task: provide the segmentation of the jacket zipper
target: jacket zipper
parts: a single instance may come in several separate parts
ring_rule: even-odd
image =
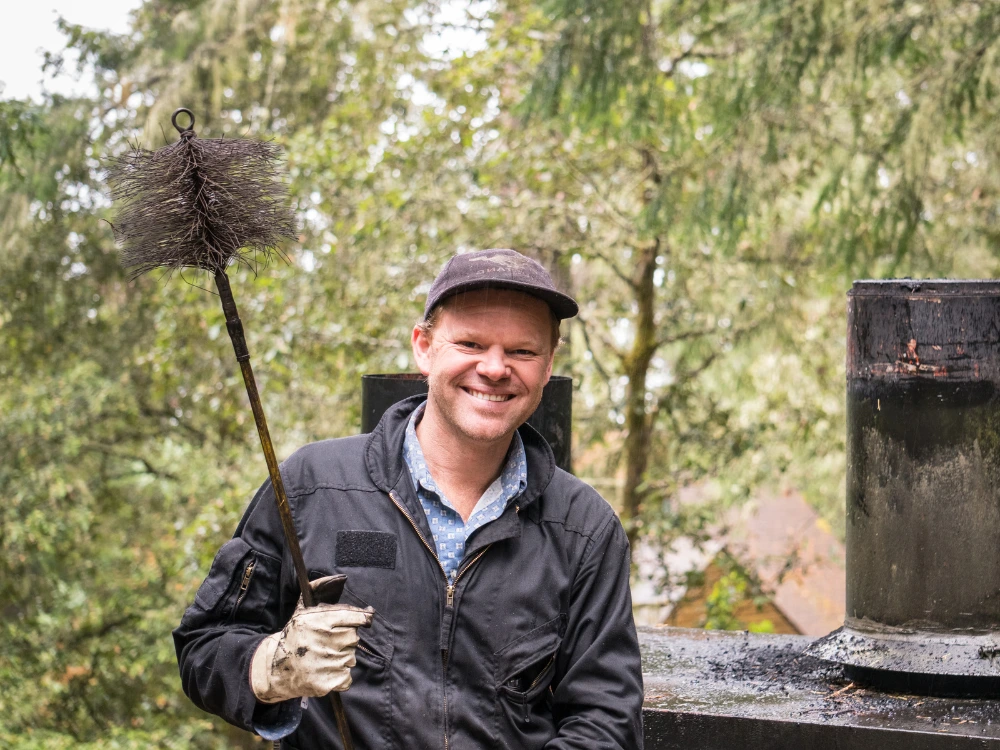
[[[543,668],[538,674],[531,684],[526,692],[530,692],[538,683],[545,675],[555,659],[555,655],[553,655],[548,661]]]
[[[458,572],[455,578],[447,587],[447,607],[453,607],[455,589],[459,580],[488,550],[493,545],[490,544],[485,547],[471,560],[462,568]]]
[[[545,664],[529,686],[523,692],[517,691],[521,693],[520,697],[515,697],[515,701],[521,706],[522,720],[527,724],[530,720],[530,703],[527,696],[534,689],[547,673],[552,666],[555,660],[555,654],[553,654]]]
[[[446,584],[447,607],[452,607],[454,598],[454,583],[449,583],[448,578],[440,559],[434,550],[426,540],[411,516],[401,504],[394,492],[390,491],[388,497],[409,522],[415,533],[434,558],[438,565]],[[447,723],[447,709],[446,678],[448,655],[448,651],[442,649],[442,677],[444,748],[448,750],[449,746]]]
[[[459,580],[486,552],[492,544],[485,547],[471,560],[463,567],[458,572],[447,588],[447,607],[453,607],[455,589]],[[444,725],[445,729],[444,744],[445,750],[449,748],[448,730],[447,699],[445,689],[444,698]],[[447,670],[449,655],[449,650],[442,650],[443,677],[443,685],[447,678]]]
[[[250,584],[255,567],[255,560],[251,560],[245,568],[244,575],[240,587],[240,592],[236,601],[234,609],[239,607],[246,595]]]
[[[434,550],[424,537],[411,516],[398,499],[394,492],[390,491],[389,496],[391,500],[400,512],[404,515],[411,525],[414,531],[425,547],[431,553],[438,565],[447,585],[447,575],[439,558]]]
[[[446,687],[449,652],[447,649],[442,649],[442,684],[443,706],[444,749],[449,750],[448,723],[447,698],[447,689]]]
[[[454,596],[457,583],[468,570],[473,567],[492,545],[491,543],[485,547],[463,567],[459,570],[454,579],[450,582],[439,557],[420,531],[413,519],[403,506],[392,490],[388,494],[393,503],[409,522],[418,537],[437,562],[446,583],[446,606],[451,609],[454,604]],[[445,750],[449,749],[446,682],[449,653],[448,649],[442,649],[442,656],[443,716],[444,720],[444,746]],[[519,512],[519,507],[515,506],[515,512]]]

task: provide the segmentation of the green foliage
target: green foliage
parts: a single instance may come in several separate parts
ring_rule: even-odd
[[[19,168],[17,163],[18,151],[23,150],[29,152],[33,149],[33,141],[39,127],[39,117],[36,108],[25,102],[14,100],[0,101],[0,174],[13,172],[15,178],[23,178],[24,174]]]
[[[284,264],[236,274],[233,282],[279,457],[306,442],[357,431],[360,374],[411,369],[407,336],[441,261],[456,250],[510,245],[536,256],[581,302],[581,318],[566,325],[556,370],[578,383],[574,417],[579,471],[604,487],[625,484],[618,504],[632,533],[661,542],[707,538],[718,508],[746,497],[759,485],[787,483],[803,489],[834,527],[842,525],[844,294],[852,275],[991,275],[996,267],[996,35],[997,4],[827,3],[805,0],[649,4],[511,0],[442,13],[432,3],[318,0],[145,0],[126,36],[61,25],[97,89],[94,97],[0,104],[0,508],[0,740],[10,747],[233,747],[254,743],[193,708],[180,692],[169,633],[265,472],[219,308],[204,277],[193,273],[126,283],[113,246],[100,163],[135,141],[154,148],[172,137],[168,117],[177,105],[195,110],[201,137],[274,137],[283,147],[301,234]],[[713,594],[711,624],[724,627],[745,581],[733,573]],[[697,509],[678,502],[680,489],[701,483],[711,500]],[[453,33],[465,34],[465,50],[443,50]],[[57,53],[46,61],[51,72],[65,64]]]
[[[882,2],[835,4],[804,0],[766,2],[649,4],[628,1],[603,5],[549,0],[533,20],[538,64],[522,107],[528,123],[547,123],[561,144],[582,144],[570,176],[584,181],[606,210],[585,212],[593,242],[579,251],[591,278],[600,278],[607,295],[596,306],[617,312],[612,321],[635,334],[623,347],[590,332],[587,347],[605,380],[623,426],[624,513],[632,533],[661,535],[656,515],[677,513],[676,487],[709,478],[717,498],[738,500],[759,483],[782,475],[805,489],[835,527],[840,527],[844,421],[841,400],[843,293],[854,276],[930,275],[989,276],[995,267],[993,217],[979,212],[992,201],[993,135],[994,68],[981,62],[995,56],[1000,7],[993,3],[925,4]],[[655,260],[660,275],[652,288],[640,289],[640,265]],[[621,229],[601,231],[606,219],[621,219]],[[551,191],[569,191],[554,177]],[[652,241],[656,254],[642,255]],[[642,334],[646,314],[653,325]],[[587,360],[575,372],[587,374]]]
[[[743,599],[746,591],[746,581],[745,576],[739,575],[735,570],[724,575],[713,587],[706,600],[706,616],[704,627],[708,629],[729,630],[742,629],[742,623],[735,617],[735,605]]]
[[[748,601],[759,609],[768,601],[768,597],[761,589],[759,583],[754,579],[728,555],[723,555],[719,559],[725,571],[722,576],[713,586],[706,599],[706,614],[703,627],[707,629],[728,630],[747,630],[751,632],[768,633],[774,632],[774,624],[769,620],[762,620],[748,624],[737,618],[737,609],[740,604]]]

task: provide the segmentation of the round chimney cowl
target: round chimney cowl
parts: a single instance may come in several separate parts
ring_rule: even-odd
[[[811,645],[807,653],[843,664],[850,678],[886,689],[940,695],[1000,695],[1000,281],[892,280],[855,282],[848,296],[847,376],[847,480],[846,503],[847,592],[845,626]]]

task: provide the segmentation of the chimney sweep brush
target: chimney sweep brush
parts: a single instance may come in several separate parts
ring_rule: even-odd
[[[318,600],[309,580],[256,384],[244,333],[226,270],[233,263],[252,265],[261,257],[266,261],[277,252],[280,240],[295,237],[294,219],[286,204],[286,192],[277,175],[278,147],[271,143],[241,139],[197,139],[194,129],[195,115],[184,107],[173,112],[172,123],[181,135],[177,142],[155,151],[138,148],[112,161],[108,168],[112,199],[119,205],[114,232],[121,249],[121,261],[131,280],[155,269],[200,269],[213,274],[224,311],[227,327],[243,377],[266,461],[286,541],[305,606],[313,606]],[[335,692],[329,695],[345,750],[354,750],[340,695]],[[329,590],[322,597],[325,602],[336,601],[340,594]],[[185,128],[178,124],[180,114],[190,119]]]

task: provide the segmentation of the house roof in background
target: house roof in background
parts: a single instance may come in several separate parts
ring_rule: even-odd
[[[766,591],[773,592],[773,602],[802,634],[824,635],[841,626],[844,622],[846,590],[845,551],[843,543],[833,535],[829,526],[797,491],[772,494],[762,494],[740,509],[730,521],[725,543],[729,551],[746,567],[757,575]]]
[[[697,548],[687,540],[682,540],[661,556],[650,544],[639,544],[633,556],[638,572],[632,591],[638,624],[661,624],[685,594],[686,588],[676,583],[689,571],[704,570],[723,548],[734,556],[739,563],[758,578],[775,605],[801,634],[823,636],[844,624],[846,592],[845,548],[826,523],[808,504],[799,492],[790,491],[778,493],[763,493],[726,515],[717,535],[704,548]],[[688,487],[681,497],[681,502],[699,502],[700,491]],[[664,563],[669,568],[674,585],[658,586]]]

